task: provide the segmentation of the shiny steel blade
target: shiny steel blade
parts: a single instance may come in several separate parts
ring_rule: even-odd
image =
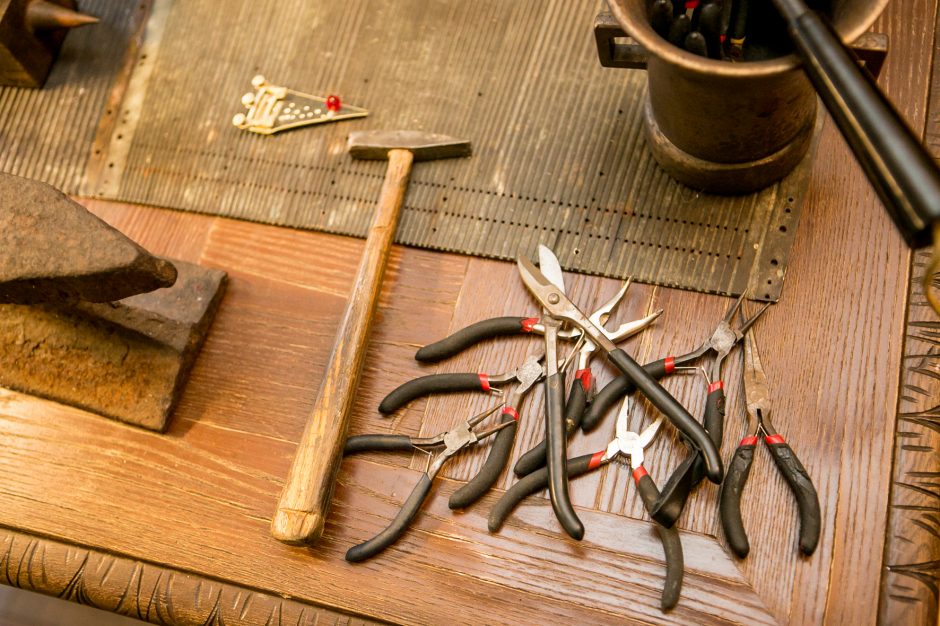
[[[562,293],[566,293],[565,288],[563,273],[558,260],[553,251],[543,244],[539,244],[538,249],[539,267],[544,276],[550,280]]]
[[[517,264],[523,282],[549,315],[570,322],[586,333],[594,343],[608,353],[616,350],[616,346],[604,335],[603,331],[593,324],[584,313],[577,308],[556,286],[525,257],[518,257]]]
[[[747,411],[750,417],[756,418],[760,414],[764,420],[769,420],[769,396],[766,378],[760,359],[753,333],[749,332],[744,337],[744,369],[743,376],[745,391]]]

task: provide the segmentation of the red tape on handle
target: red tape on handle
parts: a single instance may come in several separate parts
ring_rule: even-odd
[[[758,438],[755,436],[747,436],[740,441],[739,447],[748,446],[752,446],[756,445]]]
[[[600,466],[604,456],[607,450],[602,450],[593,454],[588,464],[588,469],[591,470],[595,469]]]
[[[723,382],[720,380],[710,383],[708,389],[708,395],[715,391],[723,389]]]
[[[532,332],[534,326],[539,322],[539,318],[531,317],[533,318],[527,318],[522,320],[521,323],[522,331],[527,333]]]
[[[515,421],[519,421],[519,416],[517,412],[514,408],[509,406],[505,406],[502,410],[502,414],[507,414],[511,416]]]
[[[638,485],[640,481],[643,477],[648,475],[648,473],[644,466],[642,465],[635,469],[632,475],[636,484]]]
[[[779,434],[769,435],[765,437],[765,442],[768,444],[782,444],[786,443],[783,436]]]
[[[675,361],[674,357],[670,356],[665,358],[664,363],[665,374],[670,374],[674,371],[675,367]]]
[[[592,371],[588,368],[576,371],[575,378],[580,381],[583,389],[586,392],[590,391],[592,383]]]
[[[482,390],[482,391],[487,392],[491,390],[491,388],[488,377],[485,373],[478,374]]]

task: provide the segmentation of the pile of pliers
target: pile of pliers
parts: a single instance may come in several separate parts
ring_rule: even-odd
[[[522,281],[542,306],[542,317],[503,317],[478,322],[418,351],[415,359],[428,364],[446,359],[483,340],[503,335],[533,333],[544,335],[544,353],[528,357],[521,366],[505,374],[436,374],[409,381],[388,394],[379,407],[382,414],[390,414],[414,399],[431,393],[474,391],[500,394],[503,402],[436,437],[417,438],[395,435],[365,435],[348,439],[345,454],[369,450],[427,450],[444,447],[429,463],[395,520],[377,536],[347,551],[347,560],[356,561],[373,556],[399,538],[419,510],[439,469],[455,454],[495,434],[494,442],[480,472],[450,497],[451,509],[463,508],[478,500],[499,478],[510,456],[523,397],[540,380],[544,386],[545,440],[520,457],[514,469],[521,479],[504,494],[491,511],[488,527],[495,533],[521,500],[548,487],[552,507],[564,531],[577,540],[585,532],[568,496],[568,480],[615,461],[629,465],[644,505],[656,523],[666,554],[667,574],[661,602],[664,611],[678,602],[683,570],[682,549],[675,523],[693,489],[704,478],[720,484],[724,473],[719,451],[722,442],[725,400],[720,368],[724,359],[743,338],[745,345],[745,390],[751,429],[736,451],[720,494],[720,519],[733,552],[743,558],[749,548],[740,513],[740,496],[749,473],[756,440],[761,433],[797,500],[801,518],[800,549],[810,555],[818,542],[820,523],[819,499],[805,469],[769,421],[769,404],[764,377],[750,328],[767,306],[735,328],[733,323],[741,308],[744,294],[733,304],[710,337],[700,347],[680,357],[669,357],[641,366],[615,344],[649,326],[662,310],[608,332],[603,326],[629,286],[629,280],[617,294],[588,317],[566,297],[561,267],[550,249],[539,246],[539,268],[523,257],[517,261]],[[587,432],[596,426],[610,407],[632,392],[641,391],[660,414],[640,432],[629,430],[629,404],[623,399],[617,416],[615,437],[604,450],[567,460],[567,438],[579,428]],[[643,466],[644,452],[659,431],[664,419],[671,421],[691,450],[687,458],[675,469],[661,493]],[[709,386],[703,423],[697,422],[681,404],[659,384],[658,379],[680,370],[701,370]],[[595,395],[589,361],[598,350],[623,374]],[[579,358],[574,382],[565,401],[565,371],[575,355]],[[475,427],[500,410],[500,423],[477,432]],[[715,355],[710,370],[690,365],[709,354]],[[559,340],[578,342],[561,361]]]
[[[501,395],[501,404],[462,423],[455,429],[430,438],[411,438],[400,435],[368,435],[349,438],[344,451],[345,455],[374,450],[399,451],[427,450],[444,445],[444,450],[428,462],[428,468],[399,514],[384,531],[372,539],[347,551],[347,560],[356,561],[371,557],[395,541],[404,532],[430,491],[431,482],[444,463],[460,451],[494,434],[494,441],[480,471],[466,484],[452,494],[449,503],[450,509],[462,509],[474,503],[498,480],[510,457],[522,401],[534,384],[542,380],[546,386],[546,419],[550,468],[556,463],[556,480],[550,487],[553,506],[564,528],[574,537],[581,539],[584,530],[569,500],[566,475],[566,437],[579,423],[592,388],[590,361],[597,344],[577,329],[563,330],[553,317],[503,317],[478,322],[418,351],[415,359],[428,363],[446,359],[483,340],[503,335],[533,333],[545,335],[545,351],[540,355],[529,355],[521,366],[509,372],[494,375],[480,373],[433,374],[408,381],[389,393],[378,406],[380,412],[388,416],[415,399],[430,394],[474,391]],[[641,331],[655,321],[663,311],[655,312],[641,319],[623,324],[614,331],[603,330],[603,325],[627,291],[630,281],[590,316],[609,343],[619,342]],[[540,250],[541,266],[564,289],[562,270],[553,253],[543,246]],[[579,369],[567,403],[567,425],[565,400],[550,395],[563,392],[564,372],[576,355]],[[498,409],[501,417],[498,426],[475,434],[473,428]],[[558,339],[577,342],[566,358],[559,361]]]

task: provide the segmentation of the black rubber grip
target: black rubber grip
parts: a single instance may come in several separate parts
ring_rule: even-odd
[[[582,432],[590,432],[598,425],[610,407],[625,396],[633,393],[636,388],[634,383],[625,374],[615,378],[596,394],[592,402],[585,412],[581,422]],[[666,374],[666,359],[662,359],[647,364],[642,367],[650,376],[657,380],[662,379]]]
[[[745,558],[749,552],[749,543],[743,524],[740,505],[742,493],[749,475],[754,455],[754,444],[739,445],[735,451],[719,495],[719,510],[722,528],[732,550],[738,557]]]
[[[433,363],[451,357],[482,340],[489,338],[526,332],[523,321],[531,318],[519,317],[500,317],[481,321],[464,328],[441,340],[423,347],[416,352],[415,359],[420,362]]]
[[[565,417],[566,435],[570,437],[579,426],[584,413],[587,402],[587,395],[580,380],[575,380],[571,387],[565,407]],[[514,472],[519,478],[545,466],[546,460],[546,440],[544,439],[520,457],[514,467]]]
[[[768,446],[773,457],[797,501],[800,517],[800,538],[799,543],[801,552],[806,555],[811,555],[817,547],[820,535],[821,519],[820,507],[817,493],[813,484],[805,469],[788,444],[784,443],[769,443]]]
[[[548,484],[548,468],[542,467],[525,476],[510,487],[491,509],[488,521],[489,532],[497,532],[511,513],[522,500],[529,496],[539,492],[546,488]],[[598,455],[588,454],[567,460],[568,477],[572,478],[585,474],[590,470],[600,466],[600,462],[591,468],[591,460]]]
[[[704,429],[674,397],[651,376],[631,357],[620,348],[608,353],[608,358],[626,375],[634,382],[638,390],[680,430],[701,452],[705,462],[707,478],[714,483],[720,484],[724,473],[721,459],[717,448]]]
[[[550,498],[556,517],[565,531],[576,540],[583,538],[584,528],[571,503],[568,488],[567,458],[566,454],[567,440],[564,422],[564,373],[558,372],[547,377],[545,381],[545,418],[547,441],[547,460]]]
[[[392,413],[417,398],[434,393],[443,393],[467,391],[485,391],[480,375],[475,373],[461,373],[457,374],[437,374],[420,377],[409,381],[401,385],[388,394],[382,401],[379,406],[380,413],[387,415]]]
[[[659,524],[655,525],[664,549],[667,572],[661,598],[661,607],[664,611],[675,607],[680,596],[684,572],[684,557],[680,537],[676,528],[667,528]],[[659,491],[649,474],[644,474],[637,482],[637,488],[648,511],[659,498]]]
[[[414,448],[410,437],[403,435],[392,435],[373,434],[369,435],[361,435],[349,437],[346,441],[343,452],[344,456],[366,451],[412,451]]]
[[[468,507],[480,498],[495,484],[506,465],[511,453],[515,436],[518,426],[516,421],[511,415],[504,413],[500,423],[512,423],[496,433],[488,455],[480,471],[469,481],[450,496],[449,503],[449,509],[460,509]]]
[[[693,449],[683,462],[674,470],[661,491],[661,496],[650,512],[656,521],[667,527],[672,527],[682,512],[692,491],[696,488],[705,476],[705,465],[698,450]],[[725,411],[725,395],[722,386],[708,393],[703,421],[705,428],[715,445],[720,448],[722,439]]]
[[[404,532],[413,520],[430,491],[432,482],[427,473],[423,474],[399,512],[390,525],[374,537],[363,543],[350,548],[345,555],[346,560],[352,562],[360,562],[377,554],[395,542]]]

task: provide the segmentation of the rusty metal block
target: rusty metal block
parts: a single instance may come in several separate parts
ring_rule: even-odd
[[[176,278],[176,271],[170,262],[153,256],[135,243],[50,185],[21,177],[0,173],[0,303],[31,304],[41,302],[60,302],[83,300],[95,302],[108,302],[171,285]]]
[[[102,415],[157,431],[165,429],[224,292],[226,272],[174,260],[179,273],[175,286],[109,303],[76,302],[68,304],[0,305],[0,386],[76,406]]]

